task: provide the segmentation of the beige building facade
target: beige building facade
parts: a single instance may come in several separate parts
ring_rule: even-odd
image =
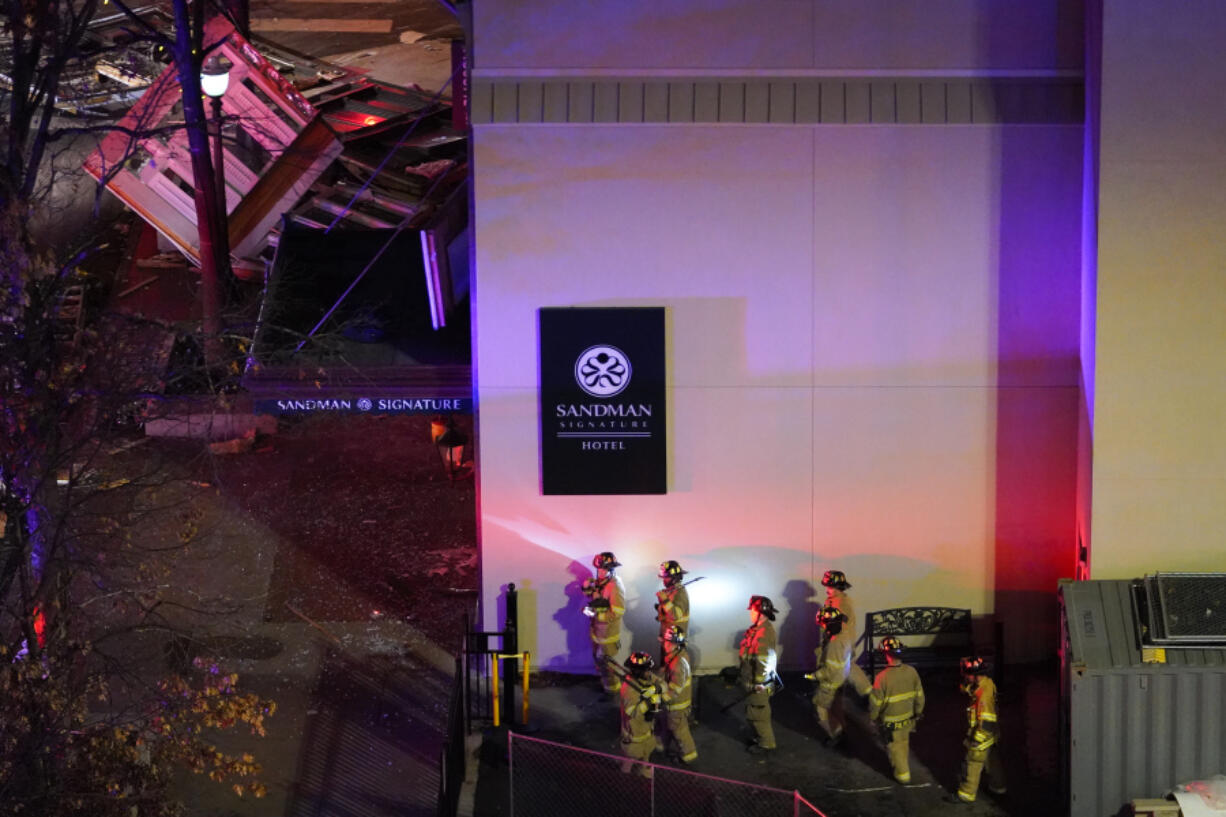
[[[1142,140],[1129,123],[1178,103],[1161,96],[1181,70],[1165,63],[1151,88],[1145,68],[1158,43],[1129,37],[1150,4],[1113,3],[1105,17],[1077,2],[818,2],[795,0],[599,4],[582,8],[555,0],[518,0],[473,8],[474,321],[482,591],[485,625],[497,627],[507,584],[520,590],[522,647],[545,669],[591,670],[580,583],[596,551],[616,551],[628,593],[622,650],[655,648],[656,565],[673,558],[701,580],[691,586],[696,664],[708,669],[732,663],[750,594],[768,594],[777,605],[784,667],[810,661],[822,571],[845,570],[861,611],[907,605],[959,606],[1003,621],[1007,657],[1037,661],[1056,649],[1055,580],[1089,570],[1097,577],[1214,567],[1203,543],[1222,530],[1224,474],[1222,256],[1221,232],[1189,239],[1222,213],[1221,159],[1208,148],[1226,116],[1216,108],[1169,145],[1164,124]],[[539,310],[546,307],[665,307],[667,493],[649,495],[545,495],[541,489]],[[1169,42],[1167,59],[1221,74],[1201,32],[1201,50]],[[1218,24],[1216,6],[1192,4],[1173,16],[1192,29],[1198,12]],[[1185,83],[1181,102],[1212,107]],[[1138,209],[1159,193],[1167,197],[1157,214]],[[1177,250],[1185,264],[1154,266]]]

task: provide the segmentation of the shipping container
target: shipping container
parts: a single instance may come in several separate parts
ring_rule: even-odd
[[[1185,593],[1186,605],[1198,610],[1205,636],[1200,642],[1215,647],[1159,647],[1146,642],[1153,627],[1145,606],[1145,589],[1156,585],[1150,580],[1062,581],[1060,586],[1061,666],[1060,727],[1063,781],[1070,817],[1114,817],[1134,798],[1159,798],[1178,784],[1211,777],[1226,770],[1226,642],[1215,639],[1224,621],[1226,575],[1214,580],[1201,576],[1194,580],[1166,582],[1172,594]]]

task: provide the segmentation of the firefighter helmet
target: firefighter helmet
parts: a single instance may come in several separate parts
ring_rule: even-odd
[[[751,596],[747,609],[759,611],[762,615],[773,621],[775,620],[777,611],[769,597],[757,595]]]
[[[667,627],[659,638],[659,641],[679,647],[685,646],[686,641],[686,637],[685,633],[681,627],[675,624]]]
[[[897,637],[891,636],[886,636],[879,644],[878,648],[883,654],[890,655],[897,657],[901,655],[903,650],[903,644]]]
[[[632,674],[639,675],[643,674],[651,670],[655,666],[654,659],[647,652],[639,651],[635,651],[626,659],[626,667]]]
[[[985,671],[985,663],[983,658],[979,656],[968,656],[960,659],[959,664],[960,671],[963,676],[983,675]]]
[[[817,624],[828,629],[840,625],[847,620],[847,616],[836,607],[827,604],[817,615]]]
[[[837,570],[827,570],[824,574],[821,583],[824,587],[832,588],[843,591],[851,587],[844,572]]]
[[[669,560],[661,563],[659,568],[658,577],[670,584],[679,580],[688,571],[683,570],[678,562],[674,560]]]
[[[621,563],[617,561],[615,555],[611,552],[606,551],[598,554],[593,558],[593,566],[600,569],[610,570],[621,565]]]

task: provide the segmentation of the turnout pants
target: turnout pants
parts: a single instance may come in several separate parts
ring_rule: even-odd
[[[655,748],[654,737],[650,731],[644,735],[632,737],[623,736],[621,740],[621,749],[626,758],[621,767],[622,773],[629,773],[632,769],[638,774],[647,778],[653,777],[653,767],[634,762],[635,761],[647,762]]]
[[[910,782],[911,778],[909,767],[909,739],[914,727],[914,721],[906,721],[890,727],[886,728],[887,745],[886,746],[889,759],[896,781],[905,784]]]
[[[605,626],[604,628],[592,628],[592,649],[593,659],[601,677],[604,690],[612,695],[620,691],[622,681],[610,666],[609,662],[615,662],[620,648],[620,627]],[[607,656],[608,662],[604,661]]]
[[[858,695],[865,696],[871,692],[872,686],[863,670],[853,662],[847,675],[843,674],[842,669],[824,665],[817,673],[818,689],[811,699],[820,725],[830,738],[837,738],[843,733],[846,723],[846,718],[843,711],[844,686],[850,682]]]
[[[690,729],[689,721],[690,707],[675,710],[669,709],[666,714],[666,727],[669,733],[676,742],[681,755],[681,760],[687,763],[691,762],[697,758],[698,754]]]
[[[995,743],[982,749],[968,744],[961,772],[961,777],[957,793],[959,798],[967,802],[972,802],[976,799],[983,769],[987,766],[989,790],[1002,795],[1006,790],[1006,783],[1002,760],[998,751],[994,751]]]
[[[771,708],[770,703],[771,691],[767,691],[751,693],[746,700],[746,718],[754,730],[758,744],[765,749],[776,749],[776,742],[771,719]]]

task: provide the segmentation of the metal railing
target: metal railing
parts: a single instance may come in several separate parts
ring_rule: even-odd
[[[509,584],[506,593],[505,630],[485,632],[472,630],[472,616],[464,615],[464,639],[461,651],[455,658],[455,670],[449,706],[446,738],[440,757],[440,778],[438,800],[438,817],[453,817],[457,813],[461,790],[465,781],[467,740],[475,722],[497,726],[514,724],[515,718],[515,699],[516,661],[522,661],[522,722],[527,722],[529,701],[529,654],[517,652],[518,605],[515,584]]]
[[[570,817],[574,815],[632,814],[641,817],[727,817],[799,817],[803,815],[826,816],[794,790],[788,791],[684,770],[570,746],[508,731],[509,817]]]
[[[468,722],[484,721],[494,725],[502,725],[501,720],[512,724],[515,701],[515,662],[522,657],[518,650],[518,606],[516,589],[513,583],[508,585],[505,600],[505,628],[501,631],[472,631],[466,617],[464,652],[465,684],[468,702],[467,715]],[[495,691],[495,678],[501,678],[504,682]],[[500,670],[494,666],[496,661],[502,661]],[[501,723],[495,724],[495,709]],[[495,704],[495,694],[502,698]]]

